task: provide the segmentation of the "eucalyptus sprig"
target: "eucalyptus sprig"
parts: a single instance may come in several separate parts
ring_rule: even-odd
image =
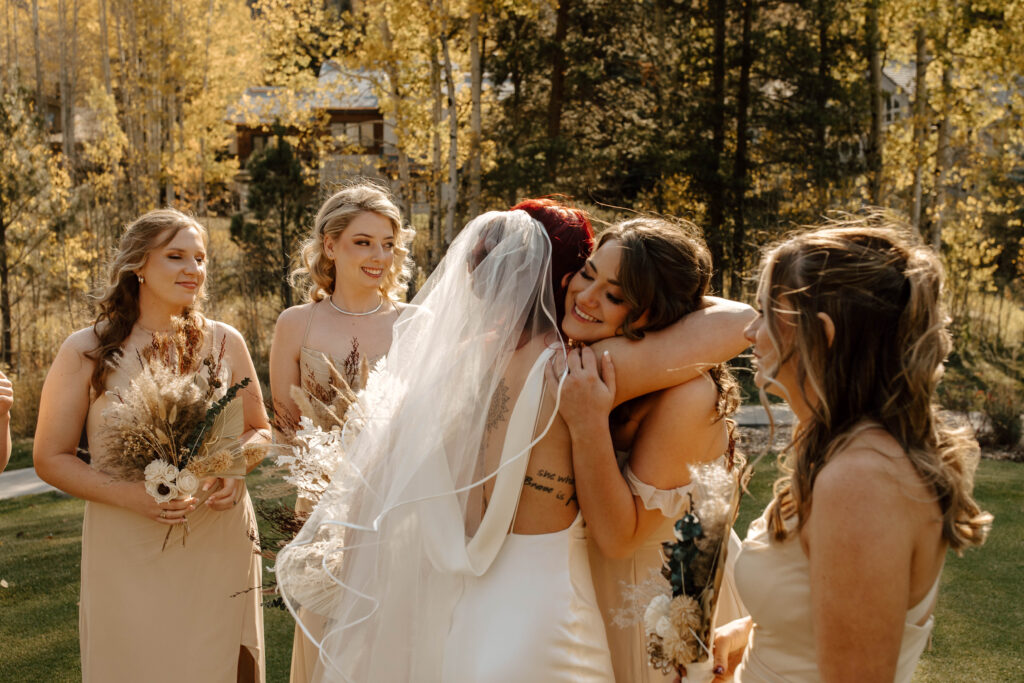
[[[207,410],[203,421],[197,425],[185,440],[183,448],[184,454],[181,467],[186,466],[202,444],[204,435],[210,428],[223,409],[234,400],[239,390],[247,386],[252,378],[246,377],[241,381],[232,385],[221,398],[213,402]]]

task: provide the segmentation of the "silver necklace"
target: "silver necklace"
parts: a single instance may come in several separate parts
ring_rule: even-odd
[[[384,297],[381,297],[378,306],[370,311],[362,312],[353,312],[347,311],[341,308],[334,303],[332,297],[328,297],[328,302],[333,309],[339,313],[346,315],[355,317],[366,316],[376,313],[382,308],[385,302]]]

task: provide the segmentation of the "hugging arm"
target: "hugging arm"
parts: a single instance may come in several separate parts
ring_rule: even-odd
[[[750,345],[744,336],[744,330],[756,314],[750,306],[737,302],[708,296],[709,306],[689,314],[667,328],[646,334],[642,340],[632,341],[620,336],[603,340],[592,345],[598,356],[607,350],[613,359],[617,370],[614,404],[618,405],[636,397],[683,383],[698,377],[706,367],[728,361]]]
[[[614,395],[617,375],[610,356],[604,355],[599,362],[590,349],[584,348],[569,355],[569,373],[564,384],[560,412],[570,430],[577,497],[590,533],[604,555],[614,558],[628,557],[664,523],[667,518],[659,508],[649,509],[621,473],[616,460],[608,420]],[[722,425],[715,419],[714,410],[717,393],[715,386],[703,376],[660,394],[645,416],[631,449],[630,468],[639,480],[659,490],[669,490],[688,484],[690,479],[686,463],[711,459],[719,453]],[[601,373],[596,370],[600,361]]]

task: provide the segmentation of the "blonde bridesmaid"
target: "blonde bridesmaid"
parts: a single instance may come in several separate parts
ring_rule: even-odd
[[[204,318],[199,311],[206,277],[206,230],[193,219],[176,210],[152,210],[127,226],[110,269],[109,282],[99,301],[99,313],[93,325],[72,334],[58,352],[44,384],[34,445],[35,468],[42,479],[86,502],[82,535],[80,634],[82,678],[86,683],[118,681],[235,683],[264,681],[264,647],[260,599],[261,571],[255,543],[255,516],[243,479],[210,479],[202,487],[214,491],[202,505],[193,498],[158,503],[145,490],[144,483],[119,480],[75,456],[84,428],[94,463],[104,461],[104,411],[111,401],[106,392],[126,387],[140,364],[124,361],[152,342],[154,332],[171,331],[174,317],[188,317],[203,330],[204,349],[222,346],[233,384],[256,376],[245,341],[233,327]],[[240,392],[244,415],[243,444],[267,439],[269,427],[257,380]],[[188,515],[188,543],[162,545],[169,526],[181,525]]]
[[[328,386],[332,364],[350,384],[356,383],[362,363],[371,366],[388,352],[392,339],[392,328],[404,305],[402,300],[411,268],[407,250],[413,231],[403,228],[399,209],[381,187],[368,182],[345,187],[326,200],[318,212],[310,234],[301,251],[301,266],[293,274],[293,280],[305,276],[310,280],[306,303],[286,309],[278,318],[270,355],[271,390],[278,424],[297,424],[301,412],[291,396],[292,386],[309,391]],[[318,646],[296,625],[292,651],[291,682],[312,681],[318,657]],[[322,635],[316,624],[303,619],[315,641]],[[313,504],[300,498],[295,510],[308,514]]]

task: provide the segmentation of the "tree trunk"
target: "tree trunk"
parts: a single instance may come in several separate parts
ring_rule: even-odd
[[[924,163],[927,157],[925,149],[927,138],[927,86],[926,82],[927,56],[926,36],[923,23],[918,25],[915,31],[916,63],[915,86],[913,142],[915,162],[913,176],[911,223],[917,232],[921,234],[921,225],[923,200],[922,179]]]
[[[732,247],[730,257],[730,282],[729,297],[739,298],[745,266],[745,202],[747,187],[747,169],[748,121],[750,102],[750,74],[754,57],[751,36],[755,0],[742,0],[742,26],[740,72],[737,94],[736,145],[732,184],[734,190]]]
[[[564,47],[567,35],[568,21],[571,0],[560,0],[557,8],[555,32],[552,46],[550,88],[548,107],[547,135],[549,147],[547,157],[547,178],[549,182],[555,182],[557,178],[561,146],[560,142],[561,118],[564,105],[564,86],[566,63]]]
[[[282,278],[281,282],[282,290],[282,299],[283,309],[286,310],[292,306],[292,296],[291,287],[289,281],[289,265],[288,256],[290,249],[287,233],[288,212],[287,211],[287,199],[282,196],[279,206],[279,223],[280,251],[282,266]]]
[[[174,136],[177,106],[177,94],[172,82],[173,76],[169,71],[172,55],[172,47],[167,39],[165,31],[162,36],[163,57],[161,87],[160,95],[163,95],[163,108],[162,117],[164,125],[165,140],[168,156],[166,165],[163,169],[165,181],[164,202],[166,206],[174,206],[176,197],[175,180],[174,176],[176,159],[175,160],[176,149]],[[174,15],[173,0],[169,3],[168,14]]]
[[[866,27],[866,48],[869,67],[869,79],[871,122],[868,140],[866,158],[869,177],[868,184],[871,202],[876,205],[882,204],[883,140],[883,122],[885,110],[885,104],[882,86],[882,70],[881,41],[879,23],[879,0],[869,0],[867,4]]]
[[[457,134],[458,126],[455,89],[452,71],[452,62],[450,57],[447,14],[442,2],[442,29],[440,38],[444,62],[444,72],[447,90],[447,113],[449,120],[449,146],[447,204],[445,215],[444,245],[446,249],[455,237],[456,231],[455,227],[458,193],[458,164],[457,160],[458,144]]]
[[[830,162],[827,146],[826,125],[828,114],[827,106],[831,89],[830,71],[831,67],[830,54],[829,32],[831,21],[831,0],[818,0],[818,47],[817,86],[815,90],[815,110],[812,118],[815,150],[815,166],[813,175],[818,196],[818,212],[824,212],[827,208],[829,200],[828,173]]]
[[[201,132],[199,141],[198,212],[201,216],[206,215],[207,211],[206,203],[207,199],[205,180],[205,170],[206,154],[205,145],[207,134],[205,130]],[[204,93],[208,92],[210,61],[209,56],[212,28],[212,18],[214,11],[214,0],[209,0],[207,14],[206,30],[204,47],[203,88]]]
[[[6,50],[5,72],[1,76],[10,82],[10,86],[15,86],[20,75],[20,55],[18,43],[19,30],[18,23],[18,7],[8,0],[4,5],[5,40]]]
[[[412,222],[412,208],[415,198],[414,189],[411,185],[410,162],[404,139],[405,123],[402,110],[403,102],[400,78],[393,53],[393,40],[388,22],[385,3],[380,10],[380,28],[386,54],[385,63],[389,83],[388,92],[391,100],[398,158],[399,190],[397,198],[404,222],[409,226]]]
[[[74,113],[74,85],[72,81],[72,57],[69,53],[69,32],[67,24],[67,5],[65,0],[59,0],[57,9],[58,15],[58,28],[60,45],[59,52],[59,82],[61,103],[62,149],[66,162],[70,167],[74,168],[75,146]]]
[[[725,248],[724,217],[725,190],[722,173],[722,161],[724,153],[725,135],[725,78],[726,0],[710,0],[714,34],[712,62],[711,143],[711,157],[709,161],[708,179],[709,207],[708,244],[713,260],[719,267],[714,273],[712,283],[715,290],[721,292],[724,277],[720,268],[724,261]]]
[[[35,76],[36,102],[36,113],[42,115],[44,106],[43,97],[42,69],[41,60],[40,35],[39,10],[39,5],[38,0],[32,0],[32,22]]]
[[[952,163],[950,144],[950,115],[951,101],[953,97],[952,86],[952,67],[946,62],[943,66],[941,85],[941,116],[938,126],[938,135],[934,192],[936,196],[937,212],[934,218],[934,226],[932,236],[932,246],[938,253],[942,250],[942,232],[948,216],[951,200],[948,184]]]
[[[2,342],[2,350],[0,356],[6,368],[11,368],[13,356],[12,352],[11,313],[9,273],[8,254],[6,236],[7,226],[2,217],[3,206],[0,206],[0,323],[3,327]]]
[[[443,239],[441,208],[441,200],[443,188],[441,152],[441,137],[440,133],[442,110],[442,97],[440,80],[440,67],[436,41],[431,41],[431,67],[430,76],[432,96],[432,133],[431,137],[432,157],[431,179],[432,183],[430,195],[431,270],[440,262],[444,250]]]
[[[100,48],[102,60],[102,70],[105,89],[108,95],[112,94],[112,81],[109,48],[109,42],[107,12],[107,0],[99,0],[100,42]]]
[[[469,194],[468,209],[471,217],[477,216],[481,211],[481,157],[482,113],[481,109],[482,87],[481,42],[479,30],[480,14],[479,7],[475,4],[470,8],[469,25],[470,61],[471,65],[471,127],[469,143]]]

